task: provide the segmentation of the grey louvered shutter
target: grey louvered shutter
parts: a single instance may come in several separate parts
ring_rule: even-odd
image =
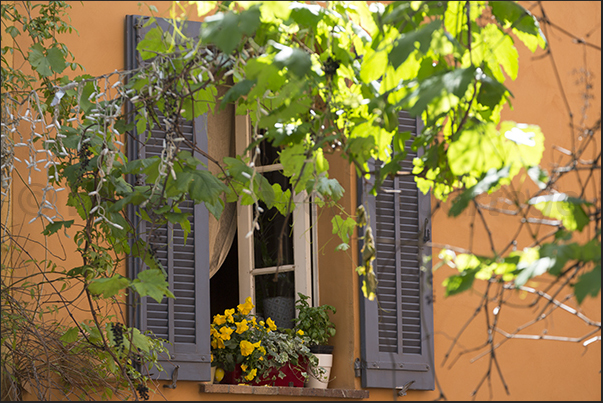
[[[130,312],[133,324],[144,330],[151,330],[154,334],[171,342],[166,346],[170,353],[170,359],[162,356],[160,360],[166,372],[153,371],[158,379],[171,379],[175,366],[179,366],[178,380],[205,381],[210,380],[210,360],[209,263],[208,211],[204,205],[195,205],[191,200],[187,200],[180,205],[182,212],[191,213],[191,230],[185,245],[183,231],[180,226],[169,223],[155,230],[152,236],[147,236],[147,222],[137,219],[133,207],[130,215],[143,235],[143,240],[148,243],[167,272],[170,288],[176,298],[166,298],[160,303],[149,297],[145,297],[140,301],[132,301],[133,307]],[[130,159],[145,158],[161,155],[163,141],[165,137],[164,127],[155,127],[148,137],[148,132],[136,134],[137,140],[130,139],[128,143],[128,155]],[[136,16],[126,16],[126,68],[131,69],[140,65],[141,61],[136,51],[136,45],[153,26],[142,28],[146,17]],[[207,114],[181,124],[181,131],[186,139],[203,150],[207,150]],[[129,274],[133,277],[146,267],[139,259],[130,259]],[[200,23],[188,21],[186,29],[187,35],[199,35]],[[185,142],[180,142],[180,149],[189,151],[202,161],[206,162],[198,152],[194,152]],[[165,30],[170,30],[170,25],[167,20],[158,19],[157,23]]]
[[[431,283],[431,262],[422,262],[425,270],[421,270],[422,257],[431,255],[431,248],[423,244],[430,236],[430,196],[423,194],[418,190],[413,176],[404,174],[412,172],[412,159],[418,155],[410,149],[412,139],[406,142],[407,156],[400,169],[401,173],[394,178],[387,178],[376,197],[367,194],[372,184],[359,185],[359,198],[368,208],[371,226],[376,245],[376,258],[373,263],[378,282],[376,300],[370,301],[361,295],[361,371],[363,387],[388,388],[400,388],[411,381],[415,381],[409,389],[434,390],[433,347],[433,297]],[[413,138],[420,129],[420,120],[411,117],[404,111],[399,114],[399,131],[411,131]]]

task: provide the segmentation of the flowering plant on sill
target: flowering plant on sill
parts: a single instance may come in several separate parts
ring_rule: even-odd
[[[291,365],[305,368],[304,363],[317,361],[315,356],[309,351],[302,338],[303,332],[280,331],[270,317],[264,321],[259,321],[250,313],[254,306],[249,296],[243,304],[239,304],[236,309],[226,309],[223,315],[215,315],[210,327],[211,339],[212,365],[223,369],[228,372],[233,372],[238,366],[241,371],[240,379],[235,381],[252,383],[267,382],[269,378],[281,377],[285,376],[279,369],[285,365]],[[302,370],[302,376],[307,377],[306,373]]]

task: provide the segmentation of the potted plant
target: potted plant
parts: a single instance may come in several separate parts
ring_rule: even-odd
[[[318,359],[318,365],[310,365],[308,370],[309,374],[308,387],[317,388],[326,388],[328,384],[332,362],[332,356],[333,346],[328,344],[329,338],[335,335],[336,331],[334,323],[329,318],[329,310],[335,315],[336,309],[330,305],[323,305],[315,307],[311,307],[308,302],[309,297],[301,293],[298,293],[299,298],[296,302],[296,307],[299,311],[298,316],[294,321],[295,325],[294,330],[301,331],[308,343],[310,350]]]
[[[244,383],[252,385],[292,386],[303,386],[307,376],[306,370],[308,363],[318,363],[310,351],[302,337],[303,332],[283,332],[279,331],[273,320],[268,317],[265,322],[250,314],[253,306],[251,298],[247,298],[246,303],[237,305],[237,309],[226,309],[223,315],[215,315],[210,328],[211,338],[212,366],[223,369],[224,373],[221,383],[235,384]]]

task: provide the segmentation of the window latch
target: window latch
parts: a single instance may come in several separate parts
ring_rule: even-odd
[[[409,388],[415,381],[413,380],[411,380],[401,387],[400,387],[395,388],[398,389],[398,396],[404,396],[406,395]]]
[[[430,241],[430,231],[428,225],[428,218],[425,218],[424,225],[424,231],[423,242],[427,242]]]
[[[176,365],[172,374],[172,383],[171,385],[165,384],[162,386],[165,388],[175,389],[177,385],[176,386],[178,375],[178,370],[180,366],[178,365]]]

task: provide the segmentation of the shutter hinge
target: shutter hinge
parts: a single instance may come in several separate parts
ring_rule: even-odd
[[[356,358],[354,362],[354,371],[355,377],[361,377],[361,365],[360,358]]]
[[[170,385],[164,384],[163,387],[166,388],[175,389],[177,385],[178,371],[178,369],[181,367],[178,365],[176,365],[172,374],[172,384]]]
[[[430,231],[428,225],[428,218],[425,218],[424,225],[424,231],[423,242],[431,241],[430,240]]]

